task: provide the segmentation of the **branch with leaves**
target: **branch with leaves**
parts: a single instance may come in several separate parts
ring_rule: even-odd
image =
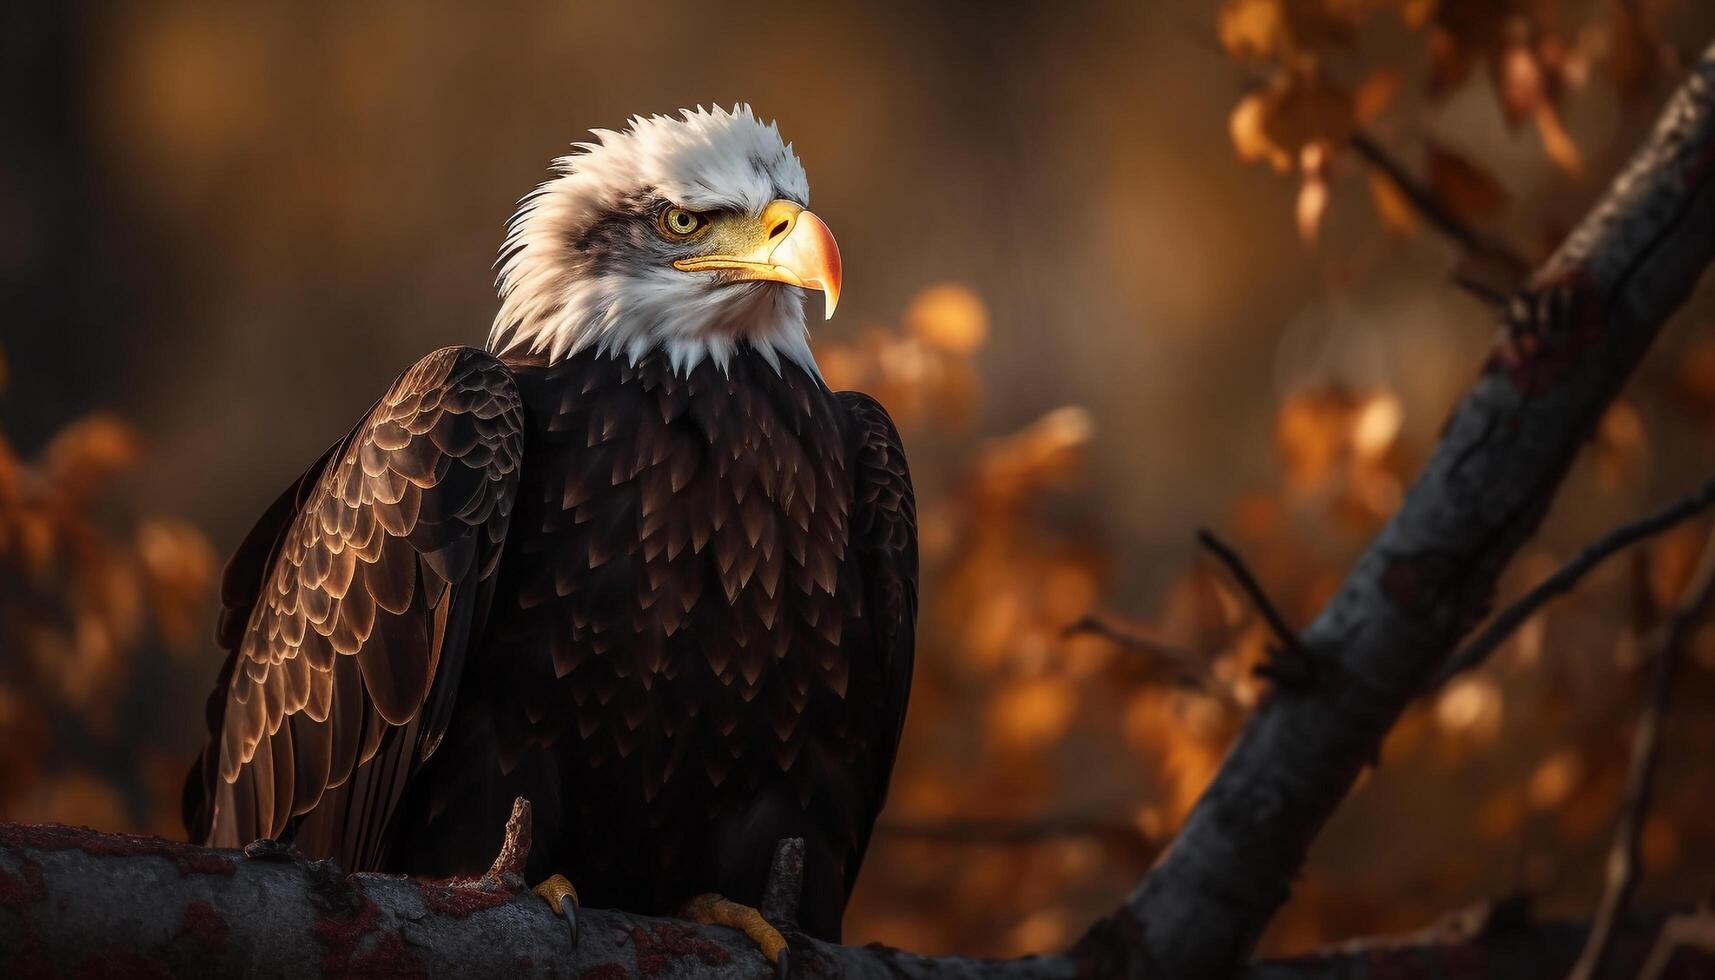
[[[1715,255],[1715,48],[1708,50],[1668,106],[1653,135],[1592,213],[1506,309],[1502,332],[1473,388],[1448,421],[1440,445],[1396,513],[1297,642],[1317,666],[1307,684],[1279,687],[1258,707],[1174,842],[1126,903],[1060,954],[1002,961],[923,956],[875,947],[851,948],[808,940],[784,922],[796,975],[828,977],[1047,978],[1100,977],[1364,977],[1461,964],[1476,975],[1553,975],[1585,945],[1583,929],[1503,918],[1438,940],[1364,946],[1311,958],[1246,966],[1261,932],[1288,895],[1310,844],[1378,750],[1389,729],[1487,608],[1498,577],[1550,507],[1560,481],[1616,393]],[[66,971],[401,976],[450,975],[767,976],[768,966],[737,933],[597,909],[585,911],[577,950],[543,902],[502,887],[352,874],[266,846],[250,856],[63,828],[0,827],[0,946],[15,976]],[[1613,960],[1645,954],[1659,923],[1627,921],[1603,942]]]
[[[1364,769],[1375,762],[1387,731],[1487,608],[1499,575],[1539,524],[1572,460],[1670,315],[1684,302],[1715,254],[1715,48],[1709,49],[1670,102],[1652,135],[1593,211],[1506,309],[1503,329],[1474,387],[1446,424],[1441,442],[1401,506],[1300,640],[1319,665],[1317,684],[1303,693],[1280,689],[1255,712],[1172,845],[1109,927],[1140,936],[1138,956],[1124,964],[1131,976],[1202,977],[1227,975],[1245,960],[1276,909],[1285,901],[1312,840]]]

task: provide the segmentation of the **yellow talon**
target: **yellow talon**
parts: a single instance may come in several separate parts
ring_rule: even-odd
[[[552,909],[567,920],[572,946],[577,947],[578,938],[577,908],[580,902],[575,888],[564,875],[554,874],[533,888],[531,892],[547,902]]]
[[[738,929],[751,939],[771,964],[780,967],[782,954],[787,948],[787,941],[776,928],[767,922],[757,909],[732,901],[717,894],[708,893],[697,896],[686,903],[682,915],[688,920],[702,924],[720,925]]]

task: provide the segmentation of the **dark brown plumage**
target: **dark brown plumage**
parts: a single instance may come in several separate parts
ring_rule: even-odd
[[[789,360],[776,368],[743,342],[724,369],[708,361],[677,374],[659,352],[638,361],[587,351],[554,363],[451,348],[431,354],[400,379],[358,428],[289,488],[238,550],[226,574],[220,642],[231,653],[209,706],[210,743],[187,785],[186,819],[193,838],[224,846],[272,835],[348,867],[440,875],[481,873],[494,855],[514,795],[533,800],[536,831],[530,878],[566,873],[588,904],[658,914],[703,891],[758,904],[772,848],[783,835],[807,838],[803,927],[833,940],[887,787],[910,686],[916,601],[915,509],[903,453],[888,414],[867,395],[833,392]]]

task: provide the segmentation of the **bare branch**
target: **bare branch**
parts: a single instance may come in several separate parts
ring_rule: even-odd
[[[1704,954],[1703,960],[1715,959],[1715,911],[1705,908],[1693,912],[1670,917],[1658,931],[1654,946],[1637,974],[1637,980],[1659,980],[1667,975],[1668,968],[1687,951],[1698,951]]]
[[[1431,225],[1471,255],[1496,264],[1514,283],[1523,282],[1531,264],[1508,243],[1481,231],[1466,221],[1430,187],[1421,181],[1370,135],[1361,131],[1350,137],[1349,145],[1359,157],[1393,183],[1412,207]],[[1488,291],[1482,283],[1460,281],[1461,285],[1492,301],[1499,295]]]
[[[1207,528],[1200,528],[1197,533],[1197,542],[1218,558],[1228,570],[1275,635],[1279,645],[1270,662],[1259,668],[1257,672],[1280,683],[1297,684],[1308,680],[1314,675],[1314,664],[1296,632],[1289,626],[1237,552]]]
[[[1712,46],[1671,100],[1653,134],[1593,211],[1504,312],[1503,331],[1472,390],[1447,421],[1441,442],[1397,511],[1301,638],[1319,667],[1313,696],[1268,699],[1254,712],[1172,845],[1129,900],[1125,913],[1091,933],[1130,932],[1144,949],[1117,969],[1153,980],[1228,976],[1235,973],[1292,887],[1310,844],[1364,769],[1375,761],[1386,733],[1487,607],[1500,574],[1549,509],[1560,482],[1613,398],[1715,255],[1715,53]]]
[[[25,980],[51,976],[306,977],[430,978],[475,976],[766,980],[775,974],[750,941],[736,930],[594,908],[580,909],[580,937],[574,949],[562,921],[534,895],[379,874],[344,874],[327,862],[313,862],[291,853],[252,859],[235,850],[216,851],[154,839],[65,828],[0,825],[0,974]],[[1410,937],[1356,942],[1310,956],[1254,964],[1241,973],[1248,980],[1380,980],[1384,977],[1457,975],[1479,980],[1558,974],[1574,959],[1586,930],[1575,923],[1532,922],[1526,915],[1480,910]],[[850,947],[815,941],[789,929],[794,976],[886,980],[1065,980],[1116,975],[1106,968],[1135,946],[1135,938],[1113,931],[1064,953],[997,961],[921,956],[874,945]],[[1627,921],[1622,966],[1642,959],[1661,916]]]
[[[1480,665],[1548,601],[1569,591],[1590,571],[1614,553],[1656,535],[1689,519],[1715,504],[1715,479],[1648,516],[1616,528],[1588,545],[1551,575],[1491,619],[1487,627],[1452,656],[1426,690],[1433,691],[1443,686],[1456,675]]]
[[[1599,974],[1604,962],[1611,954],[1611,937],[1629,901],[1636,883],[1641,833],[1651,800],[1660,746],[1661,729],[1670,705],[1675,674],[1689,636],[1715,596],[1715,535],[1704,546],[1697,571],[1672,616],[1657,634],[1659,638],[1652,651],[1653,675],[1649,699],[1644,705],[1634,733],[1627,788],[1607,862],[1604,893],[1588,941],[1569,980],[1590,980]]]
[[[1060,634],[1064,638],[1082,635],[1098,636],[1125,650],[1138,654],[1144,661],[1147,674],[1186,688],[1194,689],[1231,701],[1233,693],[1216,682],[1210,673],[1210,661],[1208,657],[1192,649],[1155,639],[1133,628],[1091,612],[1065,627]]]
[[[1312,696],[1268,698],[1253,715],[1171,847],[1125,904],[1062,954],[988,962],[795,940],[791,962],[804,976],[1044,980],[1089,976],[1180,980],[1236,976],[1329,978],[1448,972],[1453,962],[1468,976],[1536,976],[1565,941],[1538,952],[1532,924],[1490,930],[1446,947],[1333,952],[1306,966],[1246,963],[1261,932],[1288,894],[1312,840],[1377,751],[1388,730],[1485,609],[1500,573],[1547,512],[1560,481],[1607,406],[1715,254],[1715,48],[1708,50],[1668,106],[1653,136],[1599,205],[1506,311],[1504,334],[1403,504],[1301,639],[1271,616],[1284,645],[1317,652],[1318,676]],[[753,947],[730,930],[592,909],[575,951],[560,920],[533,895],[381,875],[343,875],[336,867],[265,847],[255,859],[155,840],[57,828],[0,826],[0,949],[12,974],[253,975],[517,975],[766,977],[772,970]]]

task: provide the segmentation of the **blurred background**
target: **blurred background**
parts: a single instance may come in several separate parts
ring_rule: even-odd
[[[877,393],[902,423],[919,489],[924,574],[916,689],[891,799],[847,921],[847,940],[998,956],[1056,948],[1124,897],[1185,815],[1264,685],[1252,676],[1269,636],[1232,582],[1192,541],[1203,524],[1235,543],[1292,622],[1306,624],[1398,500],[1494,336],[1491,296],[1548,253],[1638,143],[1683,67],[1715,34],[1715,9],[1700,0],[1258,0],[1025,4],[929,3],[71,3],[13,0],[0,15],[0,817],[180,835],[178,796],[219,659],[209,637],[218,567],[261,510],[415,358],[441,344],[481,343],[494,307],[491,262],[513,204],[585,130],[694,104],[750,102],[794,141],[847,264],[841,315],[813,338],[829,381]],[[1526,627],[1487,667],[1410,710],[1375,768],[1329,826],[1264,948],[1293,952],[1350,935],[1414,928],[1471,900],[1525,892],[1549,912],[1587,914],[1594,902],[1642,685],[1637,639],[1678,595],[1709,529],[1694,523],[1608,565]],[[1669,329],[1568,480],[1547,525],[1506,578],[1514,595],[1594,536],[1705,479],[1715,437],[1715,295],[1707,285]],[[1680,679],[1656,805],[1643,832],[1644,902],[1690,901],[1715,880],[1715,635],[1703,633]]]

